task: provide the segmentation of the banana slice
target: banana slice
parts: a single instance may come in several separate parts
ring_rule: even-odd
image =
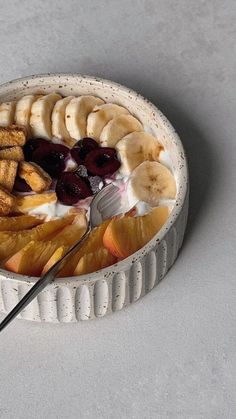
[[[120,172],[124,175],[128,175],[139,165],[143,162],[147,160],[152,161],[157,161],[159,158],[159,153],[163,148],[160,144],[157,139],[150,134],[146,132],[132,132],[120,140],[116,145],[116,149],[120,158],[122,164],[120,168]]]
[[[52,111],[54,106],[57,101],[61,99],[60,95],[56,93],[50,93],[52,94],[45,95],[37,99],[33,104],[31,110],[30,121],[30,125],[33,137],[40,137],[46,139],[52,139],[51,117]]]
[[[131,115],[121,114],[108,122],[102,130],[100,138],[100,142],[101,146],[106,147],[115,147],[116,143],[129,133],[136,131],[143,131],[143,127],[141,123],[137,119]]]
[[[6,102],[1,104],[0,107],[0,126],[5,127],[12,125],[14,121],[14,117],[16,105],[16,102],[14,101],[10,102]]]
[[[145,161],[136,168],[133,172],[130,179],[129,184],[132,193],[139,201],[143,201],[152,206],[157,206],[160,199],[174,199],[176,194],[176,184],[175,179],[171,172],[163,165],[158,162]]]
[[[62,140],[68,145],[72,147],[75,143],[76,141],[72,138],[71,137],[67,129],[66,130],[65,119],[65,114],[66,108],[69,103],[73,98],[74,100],[74,96],[69,96],[64,98],[57,101],[53,109],[52,114],[52,135],[61,140]]]
[[[95,107],[92,113],[89,114],[87,122],[87,135],[98,141],[99,141],[100,135],[103,129],[108,122],[115,117],[121,114],[129,114],[129,111],[125,108],[116,104],[108,103],[105,104],[96,106]]]
[[[31,110],[31,108],[33,104],[38,98],[42,96],[43,95],[26,95],[24,96],[16,102],[15,116],[14,119],[16,124],[19,125],[24,126],[29,131],[30,128],[29,125]]]
[[[103,104],[104,102],[103,100],[97,97],[93,96],[86,95],[84,96],[76,97],[70,101],[66,108],[66,117],[65,121],[66,123],[66,127],[71,137],[77,140],[86,136],[87,124],[87,119],[88,115],[92,112],[94,107],[97,105]]]

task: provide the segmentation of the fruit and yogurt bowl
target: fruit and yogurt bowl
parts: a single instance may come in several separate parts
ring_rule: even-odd
[[[138,286],[135,299],[153,286],[157,277],[162,278],[177,256],[177,251],[181,244],[187,216],[179,217],[179,209],[187,199],[187,183],[185,157],[176,135],[163,117],[155,108],[133,92],[115,84],[87,77],[58,75],[29,79],[16,81],[15,91],[4,93],[0,106],[0,250],[1,272],[9,272],[8,277],[31,281],[45,273],[85,232],[90,214],[90,204],[94,195],[111,182],[119,187],[122,203],[119,215],[107,220],[91,232],[87,240],[61,271],[57,283],[77,290],[72,312],[79,301],[79,312],[86,301],[90,300],[89,318],[97,315],[95,306],[98,304],[102,311],[115,308],[115,303],[99,302],[101,295],[106,294],[105,300],[123,299],[122,306],[133,299],[130,287]],[[168,240],[164,241],[160,237],[167,237],[167,232],[171,232],[171,249],[174,254],[168,254]],[[171,227],[177,219],[183,225],[181,234]],[[81,288],[80,277],[83,284],[95,287],[91,294]],[[185,175],[180,181],[179,171]],[[179,147],[178,160],[175,151]],[[144,288],[139,282],[145,280]],[[6,86],[6,90],[11,90],[12,86]],[[141,260],[146,261],[145,269]],[[128,272],[124,267],[128,265]],[[50,285],[44,292],[48,292]]]
[[[3,207],[0,221],[2,241],[0,248],[0,257],[4,267],[9,271],[26,275],[38,276],[44,273],[56,261],[83,235],[89,216],[89,206],[93,196],[108,183],[113,182],[119,187],[123,205],[119,216],[105,222],[93,231],[83,246],[60,273],[60,277],[87,274],[111,265],[129,256],[144,246],[159,230],[168,218],[170,204],[163,204],[163,200],[174,200],[176,195],[176,182],[170,169],[160,162],[164,148],[156,138],[146,131],[140,121],[125,108],[114,103],[105,103],[100,98],[90,95],[62,97],[57,93],[50,93],[46,95],[24,95],[16,102],[1,103],[0,108],[0,145],[5,145],[0,152],[5,153],[0,161],[0,168],[4,168],[0,174],[0,191],[13,201],[7,210]],[[15,147],[18,147],[22,154],[15,156]],[[11,185],[6,185],[6,176],[11,179]],[[16,143],[20,132],[21,142]],[[18,226],[14,233],[14,224]],[[35,225],[32,228],[33,216]]]

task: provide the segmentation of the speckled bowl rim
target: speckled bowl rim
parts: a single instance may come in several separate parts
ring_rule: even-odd
[[[74,283],[78,284],[79,283],[83,284],[95,281],[103,277],[107,278],[118,272],[125,270],[135,262],[140,260],[144,256],[149,253],[152,248],[163,239],[180,214],[184,204],[188,190],[188,185],[189,181],[188,174],[188,168],[186,155],[181,141],[176,131],[170,122],[160,110],[156,106],[143,96],[130,88],[113,81],[93,76],[76,73],[47,73],[28,76],[21,78],[15,79],[0,85],[0,96],[2,90],[6,89],[7,90],[14,89],[14,85],[18,83],[27,83],[32,80],[39,79],[47,79],[59,77],[64,77],[68,79],[81,78],[91,82],[105,85],[111,87],[113,86],[117,88],[130,96],[135,96],[139,101],[143,101],[149,108],[153,115],[157,115],[164,123],[166,132],[174,138],[176,153],[180,154],[182,161],[181,176],[182,180],[181,184],[181,191],[179,187],[177,191],[176,203],[170,214],[166,223],[152,239],[143,247],[129,257],[110,266],[86,275],[61,278],[56,278],[54,284],[62,286]],[[10,279],[24,282],[33,283],[37,281],[39,277],[28,276],[9,272],[3,269],[0,269],[0,274],[1,274]]]

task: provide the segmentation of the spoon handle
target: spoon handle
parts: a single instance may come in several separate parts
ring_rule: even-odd
[[[3,320],[0,324],[0,333],[29,303],[48,285],[48,284],[54,280],[57,274],[65,265],[69,258],[73,256],[84,242],[88,236],[91,230],[91,226],[88,224],[87,230],[78,242],[69,249],[62,258],[53,265],[30,289],[25,295],[10,312]]]

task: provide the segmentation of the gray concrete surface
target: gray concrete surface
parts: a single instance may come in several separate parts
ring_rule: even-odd
[[[30,74],[62,71],[86,73],[112,79],[135,89],[153,101],[170,119],[179,133],[188,153],[192,188],[189,225],[184,246],[177,261],[164,281],[142,300],[119,313],[103,319],[87,323],[63,325],[36,324],[16,321],[0,337],[0,419],[138,418],[185,419],[234,419],[236,415],[236,390],[235,323],[236,317],[235,252],[236,246],[235,217],[236,195],[235,191],[236,177],[235,113],[236,69],[235,35],[236,31],[236,4],[234,0],[166,0],[72,1],[1,0],[0,5],[0,82]]]

